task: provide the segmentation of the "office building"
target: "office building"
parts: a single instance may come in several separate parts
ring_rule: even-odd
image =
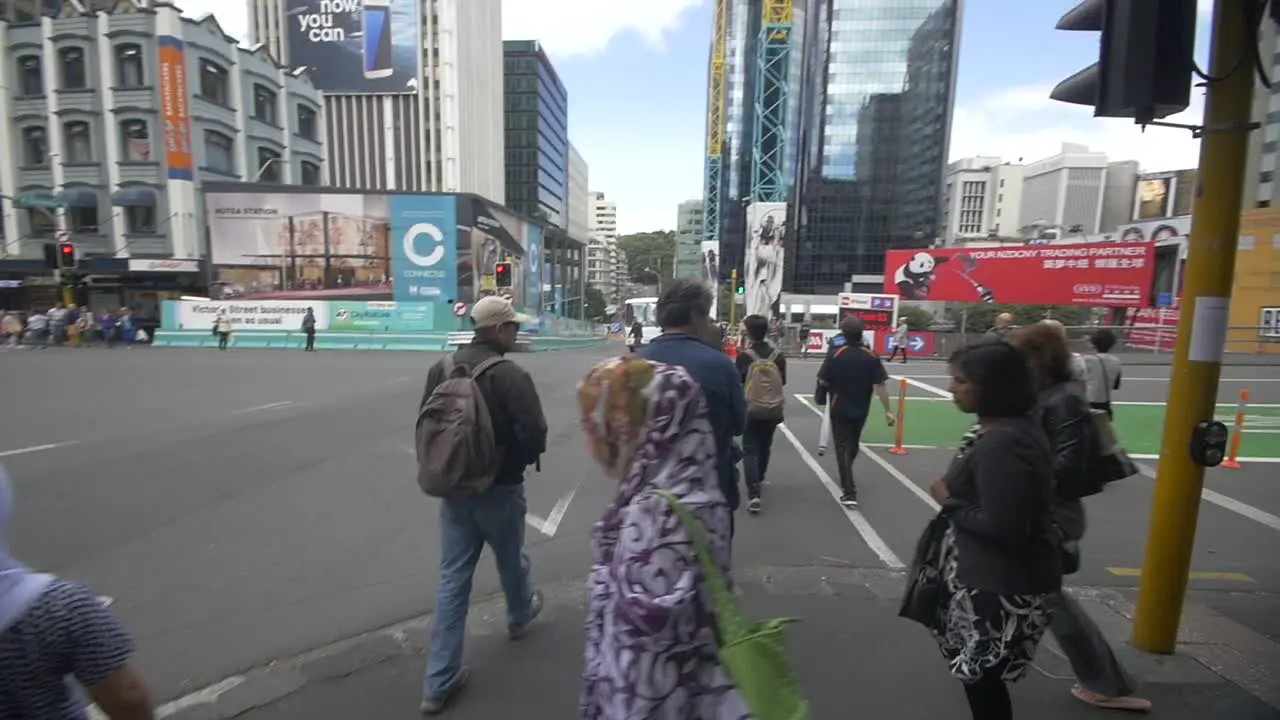
[[[591,218],[593,210],[592,196],[589,189],[589,167],[586,161],[571,143],[569,149],[567,201],[568,211],[567,229],[570,238],[585,244],[590,238]]]
[[[540,217],[559,227],[566,227],[569,152],[568,129],[568,95],[552,64],[537,41],[508,41],[504,43],[505,83],[505,160],[507,206],[532,217]]]
[[[51,16],[12,15],[0,25],[0,115],[0,156],[9,160],[0,166],[1,215],[0,276],[29,290],[20,301],[49,305],[59,292],[42,261],[43,246],[61,237],[74,242],[88,287],[79,299],[100,306],[130,305],[146,318],[167,295],[201,288],[204,227],[201,187],[205,182],[234,180],[321,186],[326,166],[323,99],[305,71],[288,71],[262,51],[241,48],[212,18],[182,18],[177,8],[164,4],[147,11],[125,2],[96,13],[82,12],[72,3],[61,3]]]
[[[600,289],[612,304],[621,300],[620,293],[628,277],[625,255],[617,248],[617,208],[615,203],[607,200],[603,192],[590,192],[591,212],[589,219],[589,231],[590,237],[587,249],[587,282]]]
[[[676,235],[674,267],[674,277],[701,278],[703,254],[701,249],[704,231],[704,202],[699,198],[680,203],[677,208]]]
[[[1024,165],[1005,163],[994,157],[973,157],[959,160],[948,165],[944,186],[940,239],[947,245],[989,238],[1018,238],[1020,231],[1020,210]]]
[[[369,55],[363,34],[360,3],[331,3],[327,0],[248,0],[251,38],[288,67],[310,66],[317,87],[325,93],[326,138],[330,153],[328,184],[341,188],[435,192],[471,192],[504,204],[503,53],[501,37],[501,0],[392,3],[385,14],[385,29],[375,55]],[[304,30],[298,18],[312,14],[328,23],[324,31]],[[332,11],[332,5],[350,6],[350,10]]]
[[[1024,228],[1034,229],[1033,235],[1059,237],[1063,235],[1095,234],[1103,231],[1103,210],[1106,196],[1109,161],[1106,154],[1075,143],[1063,143],[1060,152],[1050,157],[1030,163],[1025,167],[1020,215]],[[1113,186],[1113,193],[1124,208],[1129,207],[1133,191],[1132,184],[1121,183]],[[1130,183],[1136,181],[1136,172],[1129,174],[1133,166],[1123,164],[1122,169]]]
[[[839,291],[849,282],[870,288],[882,285],[885,251],[894,247],[929,246],[938,240],[955,82],[961,7],[959,0],[882,0],[874,3],[825,0],[811,12],[806,36],[813,38],[792,61],[805,62],[797,186],[789,212],[790,231],[797,237],[784,268],[784,288],[793,293],[829,293]]]
[[[1274,85],[1270,88],[1265,87],[1255,78],[1253,101],[1252,121],[1259,124],[1260,129],[1250,133],[1247,160],[1244,181],[1242,210],[1267,208],[1280,205],[1280,183],[1276,182],[1277,155],[1280,144],[1280,85]],[[1258,31],[1259,54],[1268,76],[1274,78],[1280,70],[1280,35],[1276,23],[1262,22]]]

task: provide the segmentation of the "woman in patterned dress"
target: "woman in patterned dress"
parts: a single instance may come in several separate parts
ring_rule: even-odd
[[[51,575],[35,572],[10,556],[7,543],[14,500],[7,475],[0,466],[0,718],[7,720],[86,720],[85,702],[70,679],[87,689],[88,695],[110,720],[149,720],[154,717],[147,687],[130,664],[134,644],[120,623],[86,587]]]
[[[951,672],[963,684],[974,720],[1013,720],[1012,706],[1007,684],[1022,678],[1050,621],[1052,601],[1061,584],[1060,561],[1050,522],[1054,480],[1052,451],[1043,431],[1029,415],[1037,402],[1032,376],[1021,354],[1008,343],[997,341],[963,348],[950,358],[953,400],[962,411],[977,415],[977,424],[965,434],[949,470],[930,490],[948,524],[941,548],[941,600],[933,632]]]
[[[673,494],[702,524],[711,550],[726,577],[729,571],[730,509],[717,484],[716,452],[703,393],[683,368],[655,363],[631,355],[596,366],[580,384],[578,396],[589,452],[619,484],[617,496],[593,530],[585,670],[579,705],[583,720],[742,720],[750,716],[719,660],[712,610],[701,590],[703,579],[689,535],[664,498],[648,491],[659,489]]]

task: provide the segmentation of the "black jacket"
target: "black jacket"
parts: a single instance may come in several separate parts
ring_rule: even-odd
[[[1098,470],[1090,465],[1097,454],[1096,441],[1090,407],[1068,382],[1041,391],[1037,410],[1040,423],[1054,451],[1055,488],[1086,486],[1090,474]],[[1083,504],[1077,499],[1066,499],[1056,494],[1054,518],[1067,540],[1079,540],[1085,534],[1086,522]]]
[[[963,457],[954,462],[944,477],[950,496],[942,506],[955,531],[959,562],[958,572],[961,582],[975,589],[1005,594],[1040,594],[1060,590],[1062,573],[1057,537],[1051,525],[1054,475],[1052,452],[1047,438],[1032,418],[1020,418],[990,428]]]
[[[487,404],[494,429],[496,445],[503,456],[502,466],[495,478],[495,484],[518,484],[523,482],[525,468],[535,463],[546,450],[548,430],[539,397],[531,377],[519,364],[510,361],[497,364],[476,380],[478,387]],[[453,356],[455,364],[475,367],[489,358],[503,355],[497,348],[482,341],[459,347]],[[429,370],[420,408],[443,379],[443,361],[437,363]]]
[[[735,362],[741,381],[745,384],[750,368],[756,361],[743,351],[738,354]],[[776,348],[764,341],[751,344],[750,349],[762,360],[767,360]],[[787,373],[786,356],[780,352],[775,361],[780,373],[782,382],[786,385]]]

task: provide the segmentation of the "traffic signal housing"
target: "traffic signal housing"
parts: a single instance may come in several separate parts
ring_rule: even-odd
[[[508,288],[512,287],[512,263],[508,262],[500,262],[495,265],[494,273],[495,275],[495,284],[497,288]]]
[[[67,242],[58,242],[56,248],[57,268],[65,270],[74,269],[77,267],[77,260],[75,247],[73,243]]]
[[[1095,117],[1131,118],[1142,125],[1178,113],[1189,107],[1193,73],[1197,0],[1085,0],[1061,17],[1056,30],[1101,32],[1098,61],[1059,83],[1050,94],[1051,100],[1093,107]]]
[[[737,281],[737,285],[734,292],[738,295],[744,295],[745,293],[744,279],[740,278]]]

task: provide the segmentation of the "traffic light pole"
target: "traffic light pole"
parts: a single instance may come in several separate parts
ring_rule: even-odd
[[[1183,314],[1178,329],[1165,422],[1132,639],[1136,647],[1153,653],[1174,653],[1188,579],[1205,469],[1193,461],[1189,450],[1196,424],[1214,419],[1236,254],[1254,85],[1253,62],[1240,63],[1240,58],[1256,41],[1246,20],[1246,6],[1257,5],[1243,0],[1218,0],[1214,11],[1209,76],[1216,80],[1208,83],[1203,136],[1181,306]]]
[[[735,326],[737,298],[736,292],[737,288],[737,281],[738,273],[736,269],[731,270],[731,277],[730,286],[733,291],[729,311],[729,331],[732,332]]]

